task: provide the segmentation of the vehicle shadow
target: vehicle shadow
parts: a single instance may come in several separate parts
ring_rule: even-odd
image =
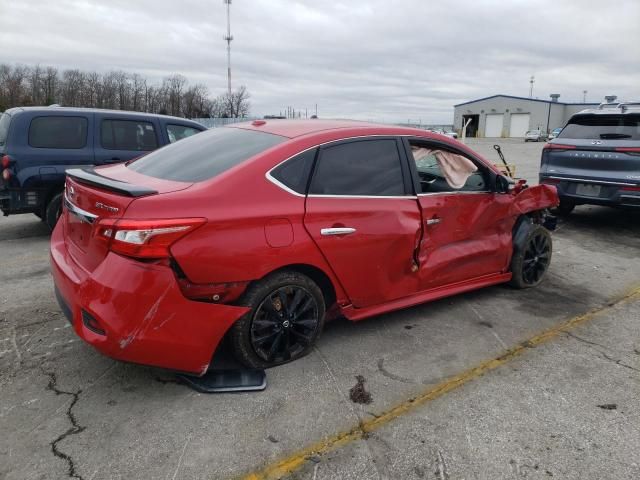
[[[554,235],[565,238],[578,236],[581,246],[591,249],[590,245],[604,246],[609,250],[615,250],[621,247],[627,247],[633,249],[640,249],[640,210],[620,209],[596,206],[579,206],[568,216],[559,218],[558,228]],[[638,253],[631,250],[630,252],[634,257]]]
[[[38,237],[45,237],[51,234],[46,224],[33,215],[29,215],[25,214],[7,218],[0,218],[0,241],[9,240],[14,240]]]

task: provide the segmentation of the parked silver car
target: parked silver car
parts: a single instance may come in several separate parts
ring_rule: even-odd
[[[537,142],[546,140],[547,136],[546,135],[543,131],[538,129],[539,130],[533,130],[527,131],[524,138],[525,142],[533,141]]]

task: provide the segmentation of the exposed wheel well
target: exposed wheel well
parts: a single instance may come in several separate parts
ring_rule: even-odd
[[[318,268],[317,267],[305,264],[290,264],[282,267],[268,274],[284,270],[288,270],[295,271],[307,276],[317,284],[321,290],[323,294],[327,311],[336,301],[336,292],[332,282],[325,272]]]

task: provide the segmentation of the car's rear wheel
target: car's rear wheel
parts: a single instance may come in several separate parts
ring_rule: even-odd
[[[576,206],[575,203],[569,200],[563,199],[561,197],[559,205],[556,207],[556,211],[559,215],[566,216],[570,215]]]
[[[293,271],[282,271],[271,275],[251,286],[243,297],[240,303],[252,309],[234,324],[231,330],[231,336],[236,358],[245,365],[252,368],[267,368],[283,364],[299,358],[309,353],[324,327],[325,305],[322,291],[313,281],[304,275]]]
[[[520,289],[534,287],[541,283],[547,271],[550,264],[552,253],[552,240],[549,231],[544,227],[540,225],[533,225],[529,231],[520,248],[516,249],[511,262],[511,269],[512,277],[510,281],[510,285]]]
[[[50,201],[46,207],[45,212],[44,220],[51,231],[53,231],[62,211],[62,193],[61,193],[54,196]]]

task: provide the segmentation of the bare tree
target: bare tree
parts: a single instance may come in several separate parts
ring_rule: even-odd
[[[245,86],[241,86],[236,90],[223,96],[223,101],[225,105],[225,116],[232,118],[240,118],[245,117],[248,115],[250,108],[250,104],[248,100],[250,96],[248,91]]]
[[[56,68],[50,67],[0,64],[0,110],[22,105],[50,105],[56,103],[66,106],[120,109],[168,114],[193,118],[200,117],[243,117],[249,114],[249,94],[246,87],[242,86],[230,94],[223,94],[214,98],[210,97],[207,87],[202,84],[189,85],[187,80],[184,76],[177,74],[164,78],[160,84],[152,85],[140,74],[121,71],[112,71],[107,73],[87,72],[76,69],[66,70],[60,75]]]

